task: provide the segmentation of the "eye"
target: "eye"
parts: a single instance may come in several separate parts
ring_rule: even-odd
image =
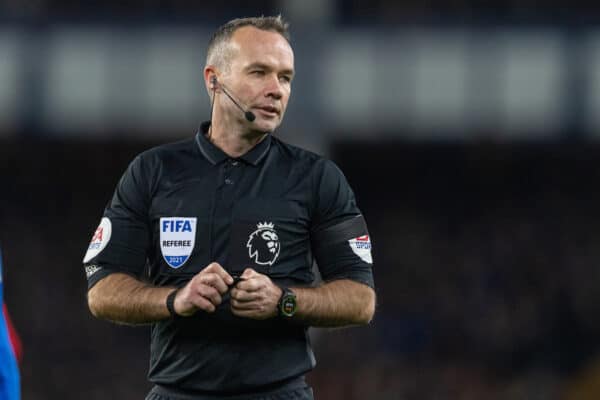
[[[250,73],[254,75],[261,76],[263,76],[265,72],[263,71],[265,70],[256,69],[258,70],[252,70]]]
[[[286,83],[291,83],[292,79],[290,76],[285,75],[280,77],[280,80]]]

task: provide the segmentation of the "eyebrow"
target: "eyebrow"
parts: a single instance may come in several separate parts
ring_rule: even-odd
[[[255,62],[250,64],[244,69],[248,70],[254,68],[259,68],[271,70],[273,69],[272,67],[266,64],[259,62]],[[295,73],[293,69],[286,69],[281,72],[284,74],[294,76]]]

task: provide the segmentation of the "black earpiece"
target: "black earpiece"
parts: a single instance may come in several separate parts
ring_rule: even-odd
[[[217,78],[214,74],[212,77],[211,75],[210,81],[213,89],[216,89],[217,83]]]

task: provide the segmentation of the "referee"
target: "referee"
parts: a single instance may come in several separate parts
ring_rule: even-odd
[[[340,170],[329,160],[281,141],[270,134],[280,125],[289,99],[294,72],[294,59],[286,23],[279,17],[233,19],[218,29],[209,43],[204,79],[212,104],[211,121],[204,123],[194,138],[157,147],[136,156],[122,177],[84,256],[90,311],[97,317],[128,324],[152,324],[149,380],[155,384],[146,399],[313,399],[312,391],[303,378],[316,364],[306,332],[309,326],[335,327],[367,324],[373,317],[375,305],[370,239],[352,191]],[[315,286],[312,265],[316,259],[324,283]]]

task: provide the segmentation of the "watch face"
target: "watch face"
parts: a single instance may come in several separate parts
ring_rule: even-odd
[[[283,315],[289,317],[293,316],[296,310],[296,300],[295,296],[291,295],[286,295],[282,300],[281,307],[281,311]]]

